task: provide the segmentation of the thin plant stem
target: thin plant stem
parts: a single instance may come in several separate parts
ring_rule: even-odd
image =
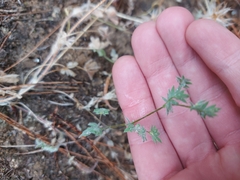
[[[142,117],[138,119],[133,121],[132,124],[135,124],[149,116],[155,113],[156,112],[160,111],[161,109],[165,108],[166,102],[164,105],[158,108]],[[126,126],[126,123],[122,123],[123,124],[113,125],[115,126],[110,126],[108,127],[114,129]],[[178,104],[173,106],[178,106],[188,108],[190,109],[192,107],[187,105],[182,104]]]
[[[132,123],[135,124],[140,121],[149,116],[162,109],[165,107],[165,103],[164,105],[147,114],[144,116],[138,119],[133,121]],[[127,125],[124,123],[121,124],[116,125],[112,126],[109,126],[109,128],[113,128],[113,129],[125,126]]]
[[[192,107],[187,105],[181,104],[179,104],[174,106],[178,106],[188,108],[190,109]]]
[[[145,118],[155,113],[156,112],[157,112],[162,109],[165,108],[165,103],[164,105],[158,108],[144,116],[132,122],[134,124],[135,124]]]
[[[103,56],[105,59],[112,63],[114,63],[114,61],[113,60],[109,58],[105,55],[106,56]]]

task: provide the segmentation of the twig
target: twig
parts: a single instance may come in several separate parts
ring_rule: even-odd
[[[11,35],[12,31],[16,28],[17,24],[17,22],[14,26],[8,33],[4,38],[3,42],[1,44],[0,49],[2,49],[9,36]]]
[[[63,128],[60,127],[60,129],[62,129],[69,138],[76,143],[76,144],[80,149],[84,151],[84,153],[85,153],[92,159],[93,159],[91,154],[87,151],[87,149],[80,144],[72,134]]]
[[[15,121],[4,114],[0,112],[0,116],[1,120],[2,120],[6,122],[10,125],[13,126],[13,127],[18,129],[25,134],[27,134],[30,138],[35,140],[37,138],[44,142],[45,142],[45,143],[50,145],[48,138],[45,137],[37,134],[35,134],[29,130],[29,129]]]
[[[108,88],[110,83],[111,77],[111,75],[109,75],[106,79],[104,87],[104,91],[103,92],[105,96],[108,92]],[[116,110],[117,108],[112,107],[110,104],[108,100],[104,100],[105,104],[112,110]]]

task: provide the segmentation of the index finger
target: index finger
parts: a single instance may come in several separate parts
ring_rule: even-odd
[[[153,124],[160,132],[160,137],[163,143],[154,143],[151,139],[151,137],[146,137],[149,139],[144,143],[141,138],[135,133],[128,133],[128,138],[135,166],[139,179],[150,179],[152,180],[157,179],[161,179],[167,176],[177,173],[182,167],[177,155],[168,137],[164,131],[161,123],[157,114],[157,112],[139,122],[143,126],[144,126],[148,131]],[[143,75],[134,57],[129,56],[125,56],[119,59],[118,59],[113,68],[113,77],[119,103],[125,116],[132,121],[142,117],[155,109],[155,108],[149,88]]]

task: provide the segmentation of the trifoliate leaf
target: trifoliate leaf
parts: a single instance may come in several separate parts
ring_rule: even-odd
[[[102,134],[103,132],[103,128],[99,127],[99,125],[97,123],[92,122],[88,123],[88,125],[89,127],[83,131],[81,135],[80,136],[80,137],[87,136],[91,134],[95,134],[93,135],[98,136]]]
[[[208,103],[210,103],[204,100],[203,100],[201,101],[200,101],[195,104],[191,104],[191,106],[190,110],[194,110],[197,111],[197,112],[200,116],[204,118],[208,116],[209,117],[213,117],[217,115],[216,113],[221,109],[219,108],[217,108],[216,105],[214,105],[208,106]]]
[[[98,115],[104,115],[104,116],[109,114],[109,111],[111,110],[104,108],[96,108],[96,110],[95,108],[93,112]]]
[[[159,137],[160,134],[158,130],[155,126],[152,126],[150,131],[149,134],[151,135],[152,139],[155,143],[161,142],[160,138]]]

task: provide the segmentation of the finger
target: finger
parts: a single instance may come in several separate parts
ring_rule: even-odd
[[[239,59],[240,53],[240,42],[238,38],[233,34],[229,31],[218,24],[212,21],[208,20],[199,20],[192,24],[189,28],[187,35],[187,39],[189,43],[194,49],[201,57],[210,69],[220,77],[221,79],[227,86],[238,106],[240,106],[240,83],[239,79],[240,75],[240,63]]]
[[[133,158],[139,179],[161,179],[171,174],[175,174],[177,172],[182,168],[179,160],[176,153],[163,129],[157,114],[154,114],[139,122],[149,131],[153,124],[160,132],[160,137],[163,143],[154,143],[149,136],[147,142],[143,142],[141,138],[135,133],[128,133],[128,137]],[[129,56],[121,57],[114,65],[113,70],[113,77],[116,90],[119,102],[125,116],[132,121],[142,117],[155,109],[154,105],[149,88],[145,80],[139,67],[134,58]]]
[[[173,85],[177,86],[176,77],[179,75],[163,42],[156,29],[156,24],[151,22],[140,27],[133,33],[133,47],[136,59],[146,79],[155,103],[158,108],[164,104],[162,96],[166,97],[168,91]],[[199,116],[191,112],[187,109],[184,109],[180,107],[174,107],[173,113],[171,113],[167,116],[165,110],[159,112],[160,117],[164,127],[172,142],[184,166],[191,163],[202,160],[210,152],[215,150],[211,142],[211,139],[204,124]],[[165,24],[172,23],[168,27],[171,32],[169,35],[174,37],[177,42],[182,41],[184,32],[188,25],[193,19],[190,13],[183,12],[183,10],[178,8],[172,8],[174,9],[165,10],[159,17],[163,27]],[[181,52],[180,56],[185,56],[184,52]],[[176,17],[176,14],[181,15],[181,17]],[[178,23],[175,27],[174,23]],[[175,44],[175,41],[170,42]],[[172,32],[174,30],[179,32]],[[172,34],[176,33],[176,35]]]
[[[221,108],[218,116],[213,119],[206,119],[206,124],[212,136],[220,148],[228,144],[236,143],[240,141],[240,109],[236,106],[235,101],[239,106],[240,86],[239,76],[240,74],[240,63],[239,59],[240,51],[239,52],[240,44],[239,39],[226,29],[214,22],[209,20],[200,20],[192,23],[188,28],[186,36],[188,42],[191,46],[202,59],[206,65],[197,66],[191,65],[193,70],[195,66],[195,73],[193,72],[197,87],[194,89],[198,89],[198,93],[193,96],[194,100],[201,99],[207,99]],[[191,60],[189,64],[200,60],[197,56]],[[189,66],[187,67],[181,67],[182,71],[190,70]],[[221,79],[224,83],[224,84],[219,80]],[[236,101],[232,100],[232,96]]]

